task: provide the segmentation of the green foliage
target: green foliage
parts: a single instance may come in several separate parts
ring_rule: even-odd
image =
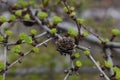
[[[4,63],[2,62],[0,62],[0,70],[3,70],[4,68]]]
[[[120,30],[118,29],[113,29],[112,32],[112,34],[116,36],[120,35]]]
[[[113,67],[114,72],[116,73],[115,78],[118,80],[120,80],[120,69],[117,67]]]
[[[10,30],[6,30],[5,32],[7,36],[10,36],[14,33]]]
[[[37,34],[37,30],[33,29],[31,30],[31,34],[36,35]]]
[[[27,13],[24,17],[25,20],[30,20],[30,15],[28,14]]]
[[[39,52],[39,48],[38,47],[34,47],[33,50],[33,52],[38,53]]]
[[[16,53],[20,53],[21,51],[21,46],[19,45],[17,45],[12,48],[12,52]]]
[[[79,58],[80,57],[80,53],[78,52],[74,54],[75,58]]]
[[[27,44],[31,44],[33,41],[32,42],[32,37],[28,36],[27,37],[26,36],[24,40]]]
[[[17,4],[20,5],[20,6],[25,8],[29,5],[28,2],[27,2],[23,0],[18,0]]]
[[[43,20],[48,17],[48,14],[45,12],[39,12],[38,15],[39,19]]]
[[[105,66],[108,68],[112,67],[112,63],[109,61],[105,61]]]
[[[85,19],[78,18],[77,20],[79,24],[85,24],[86,23]]]
[[[8,21],[6,17],[4,16],[0,16],[0,22],[4,22],[3,23]]]
[[[11,21],[15,21],[16,20],[16,16],[14,15],[10,15],[10,19]]]
[[[71,12],[69,16],[72,17],[76,15],[76,12],[72,12],[72,14]]]
[[[64,12],[66,12],[67,14],[68,10],[65,6],[64,8]]]
[[[56,34],[57,33],[57,29],[56,28],[52,28],[51,31],[52,34]]]
[[[22,11],[21,10],[17,10],[16,12],[15,10],[15,15],[18,16],[22,16]]]
[[[82,65],[81,61],[77,60],[75,63],[75,64],[77,67],[81,67]]]
[[[54,16],[52,21],[53,21],[54,24],[57,24],[61,22],[62,20],[62,18],[58,16]]]
[[[70,10],[73,11],[76,9],[74,7],[70,7]]]
[[[85,50],[83,53],[87,56],[91,53],[90,52],[89,50]]]
[[[71,28],[68,29],[68,34],[73,37],[76,37],[78,34],[78,32],[77,32]]]
[[[19,35],[19,39],[22,40],[23,40],[28,36],[24,33],[20,33]]]
[[[0,35],[0,41],[1,43],[4,39],[3,36]]]
[[[89,35],[88,31],[85,31],[81,34],[85,37]]]

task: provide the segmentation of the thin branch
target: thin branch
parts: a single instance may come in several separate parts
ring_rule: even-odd
[[[67,74],[64,78],[64,80],[67,80],[69,76],[72,71],[70,69]]]
[[[103,74],[105,79],[107,80],[111,80],[110,79],[101,68],[92,56],[90,53],[88,56],[92,62],[93,62],[100,72],[101,73]],[[78,48],[82,50],[90,50],[88,48],[80,46],[79,44],[77,47]]]
[[[35,36],[35,39],[37,39],[47,34],[47,32],[42,32],[44,33],[41,33]],[[14,42],[10,42],[12,43],[7,43],[7,46],[16,45],[18,43]],[[26,42],[22,41],[21,44],[25,43]]]
[[[7,65],[7,70],[5,70],[5,72],[10,68],[21,60],[23,59],[21,58],[23,58],[32,52],[32,49],[30,50],[24,54],[25,55],[19,58],[13,62],[8,66]],[[41,43],[40,42],[37,46],[36,44],[36,47],[39,47],[53,39],[54,38],[50,38],[46,40]]]
[[[7,60],[7,47],[8,46],[4,45],[4,70],[6,70],[7,64],[6,66]],[[3,75],[3,80],[5,80],[6,75],[6,71]]]

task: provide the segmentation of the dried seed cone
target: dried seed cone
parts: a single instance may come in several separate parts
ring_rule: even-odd
[[[58,40],[56,43],[57,50],[62,54],[60,55],[66,55],[67,54],[71,55],[73,53],[75,46],[74,39],[70,37],[63,37],[63,38]]]

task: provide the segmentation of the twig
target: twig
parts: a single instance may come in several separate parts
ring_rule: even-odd
[[[21,60],[23,59],[21,58],[23,58],[32,52],[32,49],[30,50],[24,54],[25,55],[19,58],[13,62],[8,66],[7,65],[7,70],[5,70],[5,72],[14,65]],[[41,43],[40,42],[37,46],[36,44],[36,47],[39,47],[51,40],[54,38],[50,38],[46,40]]]
[[[7,64],[6,66],[7,60],[7,47],[8,46],[4,45],[4,70],[6,70]],[[5,80],[6,75],[6,71],[3,75],[3,80]]]
[[[97,63],[94,58],[93,58],[91,54],[88,55],[88,56],[98,69],[100,72],[101,73],[103,74],[105,79],[107,80],[111,80],[109,78],[101,68]],[[88,48],[80,46],[79,44],[77,47],[78,48],[82,50],[90,50]]]
[[[67,74],[64,78],[64,80],[67,80],[71,72],[71,70],[69,70]]]

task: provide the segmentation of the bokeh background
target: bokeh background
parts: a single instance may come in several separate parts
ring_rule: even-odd
[[[47,47],[44,46],[40,47],[39,46],[40,52],[35,54],[31,54],[26,57],[22,59],[22,63],[18,63],[8,70],[6,80],[63,80],[64,76],[65,76],[64,71],[66,69],[69,67],[69,60],[68,56],[61,56],[59,52],[57,52],[54,43],[54,41],[52,41],[47,44]],[[114,28],[120,29],[120,0],[68,0],[68,2],[70,6],[74,6],[78,17],[81,18],[85,19],[86,21],[85,25],[86,25],[88,29],[94,33],[96,33],[103,37],[103,38],[108,39],[111,37],[111,30]],[[95,67],[93,63],[85,56],[83,55],[81,51],[80,50],[81,56],[80,54],[80,59],[82,63],[82,66],[79,71],[80,74],[78,75],[75,74],[70,76],[68,80],[100,80],[99,77],[99,72]],[[20,22],[16,22],[13,24],[4,24],[7,25],[13,32],[14,30],[14,35],[12,36],[10,40],[12,41],[16,41],[18,38],[19,33],[24,32],[28,34],[30,33],[30,30],[34,28],[35,29],[39,32],[37,33],[42,33],[44,30],[39,26],[35,25],[31,27],[27,27],[23,24]],[[62,3],[59,2],[59,0],[49,0],[49,7],[47,7],[50,14],[50,16],[58,15],[62,17],[64,19],[63,22],[67,22],[71,23],[75,25],[72,21],[64,12]],[[101,46],[97,45],[94,43],[87,41],[81,41],[80,44],[86,47],[91,47],[91,51],[94,58],[102,64],[103,64],[103,58],[104,54],[102,50]],[[120,57],[119,52],[120,50],[119,49],[115,49],[114,51],[113,49],[113,60],[115,64],[120,65],[119,59]],[[9,17],[9,13],[5,5],[4,4],[0,4],[0,13],[1,15],[5,15]],[[10,51],[8,51],[8,60],[9,62],[13,62],[15,60],[19,57],[18,55],[13,53]],[[28,51],[31,47],[25,44],[23,44],[23,52],[24,52]],[[0,60],[2,61],[4,60],[2,52],[3,50],[1,47],[0,54]],[[37,39],[41,42],[47,39],[46,35],[39,39]],[[13,4],[17,1],[15,0],[7,0],[11,3],[9,4]],[[37,7],[40,3],[40,0],[36,1]],[[120,41],[120,37],[118,37],[114,40],[116,41]]]

